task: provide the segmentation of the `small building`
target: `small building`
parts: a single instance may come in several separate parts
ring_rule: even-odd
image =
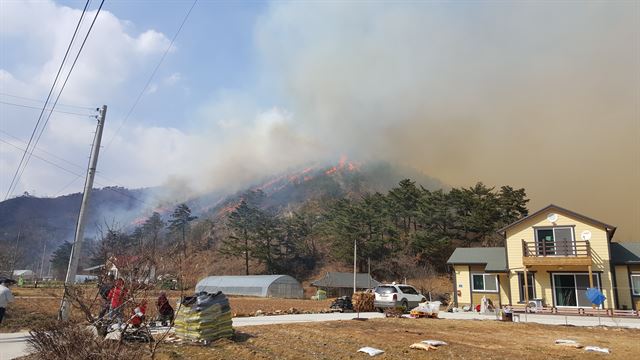
[[[13,273],[13,278],[16,279],[21,278],[24,280],[33,280],[36,276],[36,274],[31,270],[14,270]]]
[[[248,275],[244,276],[209,276],[199,281],[196,286],[196,292],[203,292],[214,293],[221,290],[225,295],[264,297],[285,298],[295,298],[299,299],[303,298],[303,289],[301,284],[293,277],[286,275]]]
[[[353,294],[354,280],[354,274],[349,272],[327,272],[324,277],[311,283],[311,285],[327,292],[327,297],[352,296]],[[366,273],[356,273],[356,289],[360,290],[371,289],[381,284]]]
[[[455,272],[454,287],[454,300],[457,306],[469,305],[474,306],[481,302],[482,296],[490,299],[495,306],[499,306],[535,303],[547,307],[585,309],[592,306],[586,295],[587,288],[598,288],[606,297],[603,307],[609,309],[640,309],[640,242],[612,242],[616,227],[603,222],[552,204],[499,230],[505,241],[505,247],[485,248],[457,248],[447,262]]]

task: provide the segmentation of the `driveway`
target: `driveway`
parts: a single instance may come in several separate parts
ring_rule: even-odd
[[[21,332],[19,333],[0,333],[0,360],[6,360],[21,356],[26,355],[27,339],[30,333],[26,332]]]

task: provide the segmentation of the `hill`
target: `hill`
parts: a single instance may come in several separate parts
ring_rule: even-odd
[[[212,192],[193,197],[186,202],[197,217],[217,219],[233,210],[247,190],[261,190],[265,196],[264,206],[277,213],[294,210],[309,202],[343,198],[356,198],[366,193],[385,192],[404,178],[411,178],[426,188],[435,189],[445,187],[440,181],[410,168],[382,162],[360,163],[350,162],[343,158],[336,165],[315,165],[289,171],[260,180],[245,190],[230,195],[223,192]],[[42,258],[46,267],[48,258],[56,248],[66,241],[72,241],[82,196],[81,192],[57,197],[43,198],[25,195],[0,202],[0,249],[7,256],[18,254],[16,267],[38,270],[42,267]],[[89,218],[85,234],[91,239],[107,224],[130,229],[141,223],[155,210],[166,220],[177,203],[169,201],[160,204],[153,200],[155,196],[164,192],[163,188],[128,189],[121,187],[105,187],[93,191],[88,214]]]

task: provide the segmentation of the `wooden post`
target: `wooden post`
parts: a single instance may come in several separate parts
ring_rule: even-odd
[[[525,305],[525,312],[528,311],[529,298],[528,291],[528,281],[527,270],[527,266],[525,266],[524,269],[524,285]]]
[[[593,282],[592,271],[592,267],[590,264],[588,267],[589,285],[590,288],[593,288]],[[592,308],[594,309],[597,307],[593,304],[592,303]]]

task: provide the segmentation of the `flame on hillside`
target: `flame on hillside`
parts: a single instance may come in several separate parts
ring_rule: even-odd
[[[360,164],[358,163],[349,161],[345,155],[342,155],[337,166],[334,166],[327,170],[325,172],[326,175],[330,175],[342,170],[347,170],[350,172],[360,171]]]

